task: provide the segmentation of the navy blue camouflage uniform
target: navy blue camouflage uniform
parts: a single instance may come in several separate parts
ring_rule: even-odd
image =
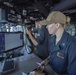
[[[76,39],[68,34],[68,33],[64,31],[64,32],[60,40],[57,44],[55,44],[56,36],[55,35],[51,37],[49,42],[50,48],[50,63],[52,67],[53,70],[60,75],[76,75]]]

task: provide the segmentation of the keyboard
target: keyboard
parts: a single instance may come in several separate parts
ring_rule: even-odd
[[[2,74],[7,73],[16,69],[15,68],[14,60],[7,60],[9,61],[5,61],[4,64],[2,72]]]

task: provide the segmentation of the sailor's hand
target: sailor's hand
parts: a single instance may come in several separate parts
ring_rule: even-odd
[[[29,36],[31,33],[31,31],[26,28],[26,32]]]
[[[42,72],[47,64],[48,64],[48,62],[44,60],[45,61],[40,62],[42,63],[36,63],[39,65],[37,69],[38,70]]]
[[[37,69],[38,71],[42,72],[44,69],[44,65],[42,63],[38,63],[37,61],[38,66],[39,65]]]

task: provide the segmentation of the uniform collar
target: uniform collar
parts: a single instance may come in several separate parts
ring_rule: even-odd
[[[49,40],[51,41],[50,44],[54,43],[53,44],[55,45],[53,49],[52,51],[51,49],[52,52],[57,51],[62,49],[60,48],[65,48],[66,46],[68,34],[66,31],[64,31],[62,36],[60,40],[56,46],[55,43],[56,36],[53,36],[52,39]]]
[[[61,45],[62,43],[66,43],[67,42],[68,34],[66,31],[64,31],[62,36],[58,44]]]
[[[63,41],[66,42],[68,34],[66,31],[64,31],[62,36],[58,44]],[[56,39],[56,35],[53,35],[49,37],[51,38],[49,44],[53,43]]]

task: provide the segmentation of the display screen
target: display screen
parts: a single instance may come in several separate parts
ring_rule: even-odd
[[[16,49],[17,48],[22,47],[24,45],[23,38],[23,33],[21,32],[4,32],[6,33],[2,32],[4,33],[0,33],[0,52],[4,52]]]

